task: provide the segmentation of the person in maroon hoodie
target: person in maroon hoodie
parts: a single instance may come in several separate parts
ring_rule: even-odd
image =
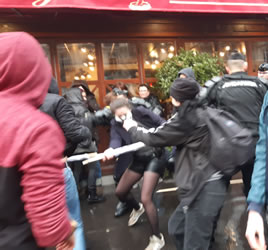
[[[65,197],[62,158],[65,142],[61,130],[53,119],[38,110],[45,98],[52,76],[51,67],[37,41],[27,33],[18,32],[0,33],[0,112],[1,116],[0,123],[1,138],[0,145],[0,250],[35,250],[50,246],[57,246],[57,249],[73,249],[74,240],[73,229],[68,217]]]

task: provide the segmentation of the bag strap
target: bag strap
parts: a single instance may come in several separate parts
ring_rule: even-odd
[[[220,99],[217,93],[220,86],[221,87],[225,82],[224,77],[219,77],[215,78],[216,80],[217,81],[213,81],[213,80],[214,78],[211,79],[212,82],[214,82],[214,83],[208,90],[207,96],[209,97],[214,90],[215,94],[214,92],[216,107],[217,108],[218,108],[220,104]]]

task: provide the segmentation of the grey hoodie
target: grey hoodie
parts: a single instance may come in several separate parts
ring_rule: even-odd
[[[183,75],[187,76],[187,78],[191,78],[195,80],[196,80],[194,72],[192,68],[188,67],[189,68],[184,68],[178,72],[178,76],[179,78],[181,74],[185,74]]]

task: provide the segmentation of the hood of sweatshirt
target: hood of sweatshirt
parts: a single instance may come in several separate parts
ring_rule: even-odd
[[[55,94],[59,95],[59,90],[57,82],[55,78],[53,77],[52,77],[48,91],[48,93]]]
[[[83,106],[86,107],[86,103],[83,99],[81,91],[79,88],[71,88],[67,90],[64,96],[69,103],[74,104],[78,104]]]
[[[51,67],[39,43],[29,34],[21,32],[0,33],[0,62],[1,60],[0,69],[0,96],[9,97],[15,96],[16,100],[20,102],[25,102],[34,107],[39,107],[43,102],[48,91],[48,89],[52,76]],[[28,56],[33,54],[35,56]]]
[[[192,68],[188,67],[189,68],[185,68],[179,71],[178,74],[178,76],[179,78],[182,73],[184,75],[187,76],[187,78],[191,78],[195,80],[196,80],[194,72]]]

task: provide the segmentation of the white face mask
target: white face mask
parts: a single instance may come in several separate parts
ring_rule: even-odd
[[[116,115],[115,116],[115,120],[118,122],[123,123],[123,121],[130,119],[132,119],[132,114],[130,110],[127,114],[123,115],[120,116],[120,117]]]

